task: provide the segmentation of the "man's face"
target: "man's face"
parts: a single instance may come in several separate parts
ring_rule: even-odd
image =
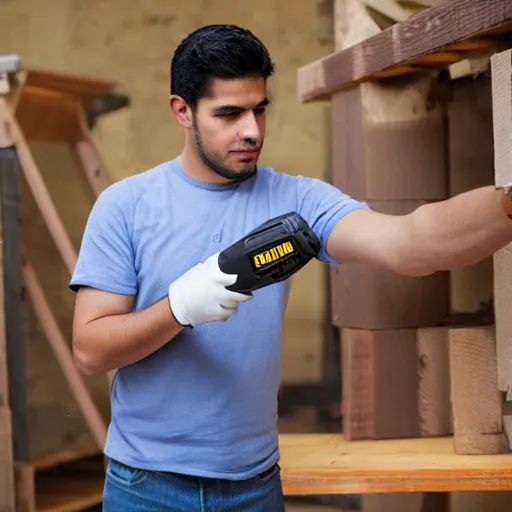
[[[243,179],[254,174],[256,170],[256,165],[262,148],[265,132],[267,99],[266,94],[265,80],[260,77],[229,80],[213,79],[210,88],[210,95],[199,100],[194,117],[194,133],[197,150],[204,163],[216,173],[226,179],[233,180]]]

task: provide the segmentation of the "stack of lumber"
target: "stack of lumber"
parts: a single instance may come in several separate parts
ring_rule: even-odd
[[[96,198],[108,184],[109,180],[92,141],[90,131],[99,116],[128,105],[128,97],[116,92],[114,84],[82,77],[76,77],[34,70],[20,69],[9,77],[9,92],[0,97],[1,150],[10,151],[11,158],[2,157],[1,191],[3,246],[3,274],[6,278],[4,308],[6,320],[6,350],[0,342],[0,364],[6,351],[12,437],[7,441],[11,443],[16,509],[30,512],[34,510],[54,511],[77,510],[100,503],[104,476],[103,450],[110,411],[108,379],[104,376],[85,377],[75,368],[71,353],[71,339],[74,296],[67,286],[76,261],[81,238],[90,209]],[[0,365],[0,377],[7,375]],[[0,427],[0,439],[4,438]]]
[[[363,511],[385,510],[472,510],[510,510],[510,493],[489,493],[466,495],[464,491],[499,491],[512,489],[511,431],[512,347],[510,319],[512,315],[512,252],[509,246],[487,260],[466,268],[420,277],[406,277],[362,265],[344,264],[332,269],[332,317],[340,332],[342,347],[343,407],[343,435],[281,436],[285,492],[301,494],[363,493]],[[341,35],[334,53],[298,69],[298,93],[301,103],[330,100],[332,110],[332,160],[334,185],[380,212],[399,215],[480,186],[493,185],[500,188],[512,185],[512,3],[507,0],[455,0],[419,11],[383,30],[368,17],[354,17],[364,2],[339,0],[340,10],[355,18],[338,21],[337,35]]]

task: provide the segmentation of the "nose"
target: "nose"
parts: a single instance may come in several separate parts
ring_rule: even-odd
[[[261,140],[261,129],[257,117],[253,111],[247,111],[243,117],[240,128],[239,133],[240,138],[247,142],[254,144]]]

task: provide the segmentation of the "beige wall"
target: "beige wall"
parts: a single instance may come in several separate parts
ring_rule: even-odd
[[[291,3],[287,0],[261,0],[257,3],[220,0],[213,2],[202,0],[175,1],[151,0],[128,2],[124,0],[18,0],[0,2],[0,52],[12,52],[20,54],[24,66],[66,73],[92,76],[118,82],[121,90],[131,96],[131,108],[104,117],[95,131],[94,136],[111,179],[116,180],[141,171],[177,155],[183,144],[183,135],[170,116],[167,102],[169,86],[169,61],[176,44],[191,31],[206,23],[235,23],[251,28],[267,45],[277,65],[277,73],[270,83],[270,90],[274,103],[269,113],[268,134],[261,162],[285,172],[324,178],[329,164],[327,104],[300,105],[296,99],[296,69],[332,51],[331,1],[313,0]],[[325,288],[327,281],[326,266],[314,262],[295,278],[287,314],[287,318],[318,322],[328,315]],[[309,356],[308,366],[318,368],[320,334],[312,334],[311,342],[317,355],[314,363]],[[61,161],[47,153],[48,167],[60,167]]]

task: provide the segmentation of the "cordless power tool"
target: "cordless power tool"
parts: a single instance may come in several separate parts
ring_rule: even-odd
[[[255,290],[285,280],[302,268],[312,259],[318,256],[321,246],[320,241],[305,220],[298,213],[290,212],[274,218],[262,224],[235,243],[221,252],[219,256],[219,267],[225,273],[238,275],[236,282],[226,288],[240,293],[249,294]]]

